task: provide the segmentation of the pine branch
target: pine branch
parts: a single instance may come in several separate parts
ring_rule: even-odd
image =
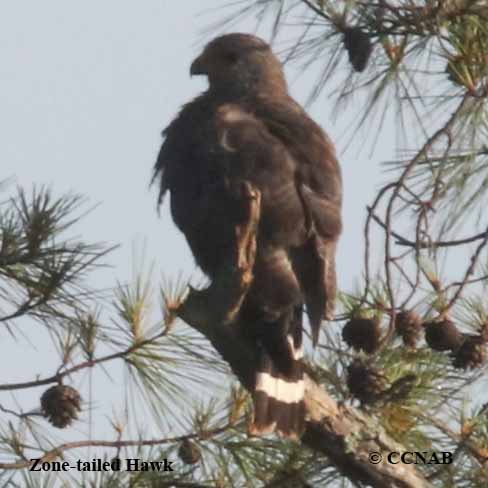
[[[63,443],[45,452],[40,458],[42,463],[43,460],[52,460],[62,455],[62,453],[71,450],[86,447],[100,447],[113,448],[119,450],[122,448],[131,447],[160,446],[173,444],[181,442],[185,440],[200,439],[208,439],[225,431],[233,426],[231,423],[220,427],[202,432],[172,437],[168,437],[157,439],[118,440],[99,440],[93,439]],[[0,462],[0,470],[4,470],[23,469],[31,465],[31,460],[24,460],[16,462],[8,463]]]
[[[456,247],[462,245],[469,244],[486,238],[487,234],[487,231],[471,236],[463,238],[441,241],[422,240],[418,241],[411,240],[395,231],[391,231],[391,235],[396,239],[395,244],[401,246],[424,249],[447,247]],[[373,213],[372,209],[369,205],[367,209],[373,220],[384,229],[386,230],[386,225],[377,215]]]
[[[152,344],[169,332],[166,328],[164,331],[157,334],[156,335],[129,346],[124,349],[111,354],[102,356],[85,361],[79,363],[66,369],[59,371],[55,374],[47,377],[26,382],[6,384],[0,384],[0,391],[17,390],[40,386],[55,383],[59,383],[63,378],[86,368],[93,368],[94,366],[118,359],[126,359],[132,354],[150,344]]]

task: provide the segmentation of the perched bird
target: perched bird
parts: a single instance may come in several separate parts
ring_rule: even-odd
[[[235,33],[214,38],[191,64],[190,75],[206,75],[209,89],[187,104],[163,132],[164,141],[154,168],[153,181],[159,182],[159,204],[168,190],[171,195],[170,207],[174,222],[185,236],[198,266],[212,279],[235,257],[237,226],[243,222],[241,184],[246,181],[261,192],[261,215],[256,238],[257,246],[252,283],[239,311],[237,321],[256,348],[255,381],[253,390],[254,417],[250,432],[257,435],[275,431],[286,437],[298,437],[304,429],[304,399],[302,331],[304,305],[311,325],[313,344],[317,343],[321,321],[332,317],[336,292],[335,252],[341,229],[341,211],[342,191],[341,175],[333,144],[323,131],[289,95],[281,63],[264,40],[249,34]]]

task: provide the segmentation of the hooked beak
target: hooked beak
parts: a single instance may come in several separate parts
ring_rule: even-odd
[[[190,68],[190,74],[191,76],[198,75],[206,75],[207,73],[206,64],[202,54],[193,61]]]

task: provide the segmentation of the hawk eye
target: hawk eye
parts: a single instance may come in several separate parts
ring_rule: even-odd
[[[226,52],[224,56],[226,61],[230,64],[234,64],[238,59],[238,54],[234,52]]]

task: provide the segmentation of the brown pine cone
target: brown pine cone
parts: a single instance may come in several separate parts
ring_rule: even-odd
[[[44,415],[53,426],[60,428],[65,428],[78,418],[78,414],[81,410],[81,397],[77,390],[69,386],[59,384],[50,388],[43,393],[41,397],[41,408]]]
[[[483,365],[487,358],[486,344],[484,342],[482,337],[473,335],[465,335],[464,340],[462,344],[453,356],[453,367],[461,369],[473,369]]]
[[[184,439],[180,445],[178,452],[178,456],[185,464],[190,465],[197,463],[201,457],[201,452],[199,447],[194,443],[187,439]]]
[[[355,71],[362,72],[366,67],[372,52],[372,45],[368,35],[358,27],[348,27],[343,31],[344,35],[343,41],[349,57],[349,60]]]
[[[358,351],[362,350],[371,355],[379,347],[381,331],[377,320],[365,318],[353,318],[348,322],[346,323],[342,331],[342,338],[349,346]]]
[[[425,331],[425,339],[430,348],[437,351],[457,351],[463,340],[463,336],[452,321],[448,319],[445,319],[441,321],[432,321],[423,324]]]
[[[398,334],[402,339],[405,345],[409,347],[414,348],[421,337],[422,333],[422,319],[418,314],[412,311],[400,311],[395,318],[395,327]]]
[[[395,402],[402,401],[410,395],[412,391],[415,387],[418,381],[418,377],[414,374],[410,373],[403,376],[394,381],[388,390],[386,391],[384,396],[386,401]]]
[[[359,360],[356,360],[347,367],[347,385],[350,393],[364,404],[373,404],[386,390],[386,380],[383,374],[376,368],[372,366],[368,366]]]

